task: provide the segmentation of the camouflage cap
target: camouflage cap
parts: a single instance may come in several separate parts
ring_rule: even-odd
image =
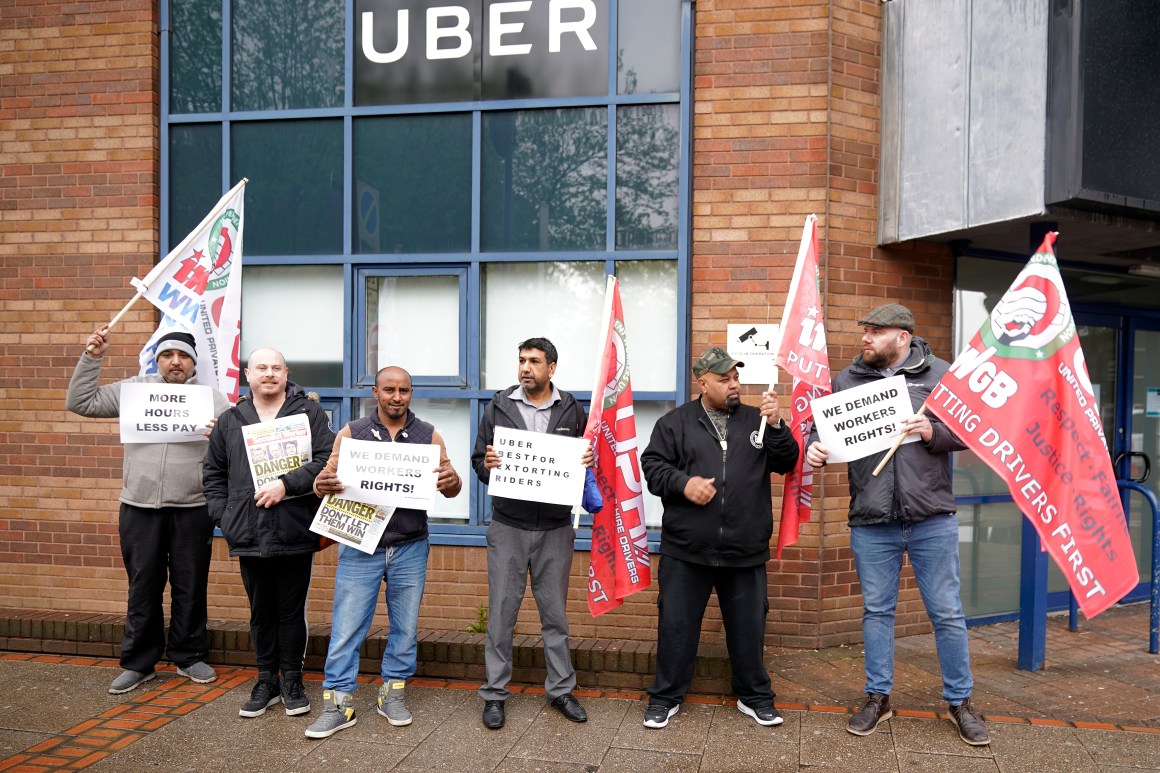
[[[717,346],[706,350],[693,365],[692,369],[695,377],[699,378],[707,372],[722,374],[728,373],[733,367],[744,367],[744,363],[732,358],[724,348]]]
[[[914,330],[914,318],[912,312],[906,307],[897,303],[889,303],[878,306],[857,322],[858,325],[888,328],[890,327],[903,329],[912,334]]]

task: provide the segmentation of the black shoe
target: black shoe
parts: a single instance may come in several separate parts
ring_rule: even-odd
[[[963,741],[971,746],[985,746],[990,744],[989,734],[978,713],[970,704],[970,699],[966,698],[959,706],[949,706],[951,720],[956,726]]]
[[[783,723],[783,719],[773,704],[767,707],[751,707],[740,700],[737,700],[737,707],[740,712],[754,719],[759,725],[766,726],[775,726]]]
[[[659,703],[650,702],[646,709],[645,718],[643,723],[644,727],[652,729],[660,729],[666,727],[671,717],[678,713],[680,707],[679,704],[670,707]]]
[[[890,704],[890,695],[867,694],[867,700],[861,709],[850,718],[846,728],[850,733],[861,736],[866,736],[872,734],[880,723],[891,718],[893,714]]]
[[[551,706],[558,710],[564,717],[573,722],[583,723],[587,721],[587,715],[585,710],[576,698],[570,692],[551,701]]]
[[[505,721],[505,710],[504,701],[500,700],[486,700],[482,717],[486,727],[493,730],[503,728]]]
[[[252,718],[264,714],[268,707],[278,703],[282,700],[281,691],[281,681],[278,675],[270,672],[260,672],[250,697],[244,704],[238,714],[242,717]]]
[[[282,682],[281,689],[281,696],[286,714],[292,716],[310,712],[311,707],[309,699],[305,692],[301,672],[287,672]]]

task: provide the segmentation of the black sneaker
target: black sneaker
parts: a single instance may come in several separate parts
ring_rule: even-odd
[[[256,683],[249,698],[239,712],[239,716],[250,718],[260,716],[265,713],[266,709],[282,700],[281,691],[281,681],[278,675],[267,672],[260,672]]]
[[[281,689],[281,697],[286,714],[293,716],[309,712],[312,707],[303,685],[301,672],[288,672],[282,682]]]
[[[775,726],[783,723],[783,719],[780,714],[772,704],[768,707],[751,707],[738,699],[736,706],[740,712],[754,719],[759,725],[766,726]]]
[[[647,707],[643,724],[645,728],[658,729],[666,727],[671,717],[678,713],[679,709],[679,704],[670,707],[657,703],[650,703]]]
[[[847,731],[858,736],[866,736],[872,734],[880,723],[891,718],[893,714],[890,704],[890,696],[870,693],[862,708],[849,719],[847,726]]]

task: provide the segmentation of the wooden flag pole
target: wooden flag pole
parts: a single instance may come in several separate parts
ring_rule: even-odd
[[[117,324],[120,320],[137,301],[144,295],[139,290],[112,319],[108,324],[101,328],[102,332],[107,334],[111,328]],[[86,349],[86,353],[91,354],[94,350],[94,346],[90,344]]]
[[[872,476],[877,477],[887,463],[905,440],[910,432],[900,434],[894,443],[874,470]],[[925,402],[919,409],[915,415],[920,416],[924,414],[926,409]]]

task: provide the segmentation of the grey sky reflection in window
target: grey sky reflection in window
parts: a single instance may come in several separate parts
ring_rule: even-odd
[[[616,210],[616,245],[618,249],[677,249],[679,138],[679,106],[675,104],[624,106],[617,108]]]

